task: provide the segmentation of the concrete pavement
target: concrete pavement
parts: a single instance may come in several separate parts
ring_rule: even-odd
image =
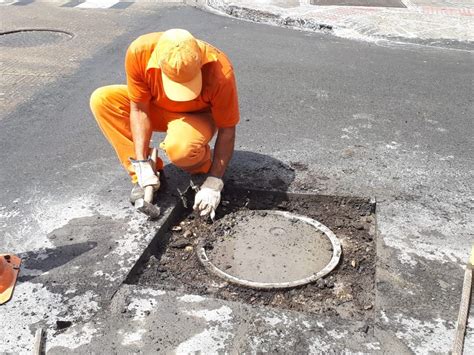
[[[472,56],[469,52],[422,47],[382,47],[369,43],[248,23],[209,14],[187,7],[137,3],[125,9],[99,10],[63,8],[54,4],[34,3],[21,7],[3,7],[2,31],[27,27],[64,29],[75,34],[72,40],[53,45],[24,48],[2,48],[2,107],[0,136],[2,142],[0,184],[0,249],[21,254],[26,260],[13,301],[0,308],[0,312],[7,326],[0,336],[0,352],[25,353],[31,349],[34,330],[40,326],[47,328],[47,348],[53,352],[178,352],[257,351],[302,353],[335,350],[402,353],[448,353],[453,335],[465,262],[473,239],[472,152]],[[120,284],[165,220],[151,225],[128,205],[129,182],[117,163],[113,151],[101,135],[88,110],[88,96],[97,86],[124,81],[123,58],[126,46],[139,34],[172,27],[184,27],[226,51],[234,62],[238,80],[242,117],[238,134],[237,153],[227,177],[247,186],[268,187],[268,182],[252,171],[270,162],[299,162],[309,168],[297,170],[289,182],[288,190],[329,194],[377,197],[378,255],[376,321],[367,328],[365,324],[236,303],[184,294],[176,290],[155,290]],[[173,185],[184,181],[184,175],[169,168],[169,180]],[[72,321],[72,326],[62,333],[57,331],[57,320]],[[473,326],[469,326],[466,347],[474,348]],[[270,172],[288,179],[275,163]],[[170,195],[169,214],[174,210],[175,199]],[[250,153],[264,158],[250,160]]]

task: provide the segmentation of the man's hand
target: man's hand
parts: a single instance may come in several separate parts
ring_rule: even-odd
[[[209,215],[213,221],[215,217],[215,211],[219,204],[221,199],[221,192],[224,185],[222,179],[213,176],[209,176],[201,186],[195,197],[195,201],[193,209],[199,212],[201,216],[205,216]]]
[[[135,171],[135,173],[138,179],[138,183],[143,189],[147,186],[153,186],[154,190],[158,190],[160,186],[160,182],[158,177],[155,172],[153,167],[153,163],[151,159],[145,160],[136,160],[130,159]]]

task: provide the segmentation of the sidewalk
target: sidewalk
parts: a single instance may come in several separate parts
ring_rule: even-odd
[[[461,49],[471,49],[474,41],[474,3],[469,0],[319,0],[260,0],[256,1],[242,0],[205,0],[199,2],[212,11],[223,13],[236,17],[258,22],[304,29],[329,31],[339,37],[377,42],[389,41],[403,43],[412,43]],[[342,6],[337,4],[363,4],[369,6]],[[311,4],[326,4],[321,6]],[[376,5],[383,5],[388,7],[380,7]]]

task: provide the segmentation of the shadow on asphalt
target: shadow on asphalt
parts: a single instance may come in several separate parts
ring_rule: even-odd
[[[22,260],[22,269],[33,270],[43,272],[39,275],[30,275],[27,273],[20,273],[19,280],[23,282],[32,280],[44,273],[66,264],[85,253],[86,253],[93,249],[97,246],[97,242],[84,242],[60,246],[53,248],[44,249],[22,253],[18,255]]]

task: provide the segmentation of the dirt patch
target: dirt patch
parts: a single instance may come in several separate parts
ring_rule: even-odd
[[[163,289],[178,289],[186,292],[248,303],[254,305],[264,305],[307,312],[320,313],[354,319],[365,320],[373,317],[375,266],[375,230],[374,207],[368,200],[351,198],[296,194],[291,194],[233,189],[227,189],[223,195],[221,207],[217,211],[216,223],[205,221],[189,210],[184,211],[177,222],[162,239],[163,242],[145,264],[127,281],[144,285],[153,285]],[[272,291],[256,290],[230,284],[208,273],[200,263],[195,251],[200,242],[212,244],[213,240],[229,233],[236,224],[234,213],[259,213],[258,210],[282,210],[310,217],[322,223],[331,229],[342,243],[342,258],[335,270],[315,283],[293,289]]]

